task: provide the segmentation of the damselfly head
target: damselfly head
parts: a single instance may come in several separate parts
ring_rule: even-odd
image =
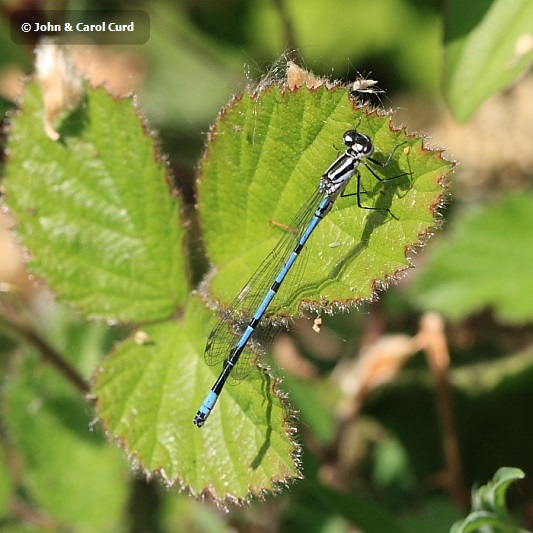
[[[343,142],[356,153],[363,157],[367,157],[373,154],[374,148],[373,144],[371,140],[367,135],[360,133],[355,129],[348,131],[344,133],[343,138]]]

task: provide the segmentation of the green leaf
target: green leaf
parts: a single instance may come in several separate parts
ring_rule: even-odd
[[[477,490],[473,497],[473,508],[479,510],[485,510],[506,513],[506,493],[509,486],[516,481],[525,478],[524,472],[518,468],[502,467],[495,473],[491,482]]]
[[[49,519],[66,525],[73,531],[90,533],[95,531],[112,533],[120,529],[123,518],[122,514],[128,499],[127,471],[119,451],[107,445],[101,433],[90,431],[91,418],[86,405],[78,392],[51,366],[42,364],[41,360],[29,353],[23,358],[18,360],[19,366],[11,370],[5,396],[4,419],[9,435],[9,441],[16,452],[20,467],[18,482],[23,486],[26,497]]]
[[[473,3],[462,0],[449,0],[447,7],[447,17],[445,21],[445,96],[452,111],[458,120],[465,121],[486,98],[506,87],[530,68],[533,58],[533,49],[531,45],[533,22],[533,3],[529,0],[477,0]]]
[[[13,489],[10,479],[8,468],[6,466],[6,462],[4,458],[8,457],[8,453],[4,446],[2,441],[0,444],[0,452],[2,455],[2,460],[0,460],[0,516],[4,516],[8,514],[9,506],[9,501],[11,493]]]
[[[485,307],[491,306],[500,321],[514,323],[530,321],[533,317],[533,302],[530,296],[533,292],[533,277],[530,272],[533,261],[533,248],[523,244],[530,241],[533,230],[533,195],[513,193],[506,196],[493,205],[482,207],[476,212],[457,218],[451,228],[451,232],[430,252],[428,260],[414,286],[415,298],[423,308],[435,310],[454,320],[459,320],[474,312],[478,312]]]
[[[278,484],[299,476],[296,457],[298,449],[294,442],[287,422],[288,414],[283,401],[275,392],[277,385],[265,372],[257,369],[238,387],[226,386],[207,424],[200,431],[192,422],[195,413],[218,374],[218,369],[205,365],[203,354],[206,338],[214,323],[214,316],[205,310],[197,298],[189,301],[184,317],[177,323],[166,322],[143,327],[144,343],[137,344],[133,338],[121,343],[104,363],[95,380],[94,391],[97,398],[97,412],[110,436],[116,438],[132,457],[148,472],[159,472],[168,483],[177,485],[196,496],[208,492],[218,501],[231,500],[241,501],[277,488]]]
[[[452,527],[450,533],[473,533],[485,530],[504,533],[517,533],[524,530],[519,529],[510,517],[507,512],[505,501],[505,494],[509,486],[514,482],[525,477],[524,473],[521,469],[505,467],[499,469],[494,476],[492,481],[478,489],[472,494],[472,512],[463,520],[456,522]]]
[[[202,163],[199,190],[199,209],[207,251],[217,270],[209,287],[209,294],[225,304],[232,300],[281,237],[294,216],[318,186],[320,177],[339,154],[344,132],[355,127],[370,136],[376,148],[375,158],[383,162],[397,146],[396,154],[386,169],[375,168],[381,177],[393,177],[405,172],[411,174],[383,184],[362,167],[362,189],[368,192],[360,198],[365,205],[389,208],[398,220],[387,213],[359,209],[356,196],[338,199],[333,209],[317,228],[310,243],[304,248],[306,271],[301,283],[284,283],[270,308],[272,314],[296,315],[303,299],[307,307],[345,307],[374,296],[376,287],[410,266],[406,254],[435,223],[434,212],[443,192],[440,180],[453,165],[442,159],[440,153],[423,148],[421,137],[407,136],[404,130],[391,131],[389,117],[354,108],[346,88],[308,90],[305,86],[295,91],[284,91],[275,86],[255,94],[246,94],[223,111],[212,129],[208,149]],[[345,192],[355,192],[355,180]]]
[[[500,518],[491,513],[484,511],[477,511],[471,513],[468,517],[463,520],[459,521],[452,525],[449,533],[480,533],[486,530],[490,533],[517,533],[516,526],[503,523]]]
[[[62,300],[74,306],[87,316],[126,321],[145,321],[168,317],[184,299],[187,288],[181,244],[183,236],[178,217],[179,206],[171,194],[165,164],[157,159],[153,143],[130,99],[116,100],[102,89],[88,90],[85,100],[60,126],[61,141],[53,141],[45,135],[43,127],[43,107],[38,85],[31,83],[27,86],[21,111],[12,118],[4,185],[7,205],[18,221],[17,232],[24,245],[31,253],[30,268],[33,273],[44,278]]]

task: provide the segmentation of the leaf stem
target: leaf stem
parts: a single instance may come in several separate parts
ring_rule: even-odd
[[[83,393],[88,393],[90,390],[89,386],[77,371],[67,362],[63,356],[59,353],[45,340],[19,317],[14,311],[9,309],[5,304],[0,307],[0,331],[12,339],[26,343],[37,350],[45,361],[46,361],[56,368],[67,380]]]

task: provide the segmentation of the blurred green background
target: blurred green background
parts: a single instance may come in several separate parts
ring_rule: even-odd
[[[206,133],[222,106],[256,80],[283,76],[281,57],[289,57],[316,74],[353,83],[360,75],[376,80],[384,92],[368,98],[397,113],[392,122],[429,135],[428,144],[445,148],[447,158],[459,160],[443,213],[446,223],[423,252],[412,257],[418,268],[382,295],[378,303],[324,320],[324,346],[317,347],[297,323],[290,336],[312,370],[307,379],[287,371],[284,385],[300,414],[304,480],[247,508],[223,512],[206,499],[201,503],[131,474],[123,456],[96,431],[89,433],[90,408],[77,393],[59,410],[65,419],[36,422],[27,413],[38,413],[36,387],[42,392],[63,385],[39,360],[40,350],[9,329],[21,318],[55,348],[75,353],[79,371],[88,377],[116,339],[125,334],[120,328],[82,322],[29,280],[9,230],[13,223],[4,213],[0,219],[0,381],[0,443],[4,459],[0,464],[0,531],[314,531],[319,532],[378,531],[447,532],[454,521],[467,513],[470,486],[486,482],[500,466],[515,466],[533,472],[531,406],[533,391],[531,236],[533,231],[531,190],[533,125],[532,78],[530,73],[485,101],[465,123],[459,123],[449,112],[443,96],[447,36],[454,35],[448,16],[458,3],[417,0],[253,0],[206,0],[142,2],[22,2],[0,1],[0,111],[11,109],[22,90],[23,76],[33,72],[34,48],[13,44],[9,34],[9,17],[16,9],[142,9],[150,15],[150,40],[141,46],[75,46],[72,55],[93,84],[105,83],[110,90],[121,95],[134,91],[151,127],[158,131],[162,152],[168,155],[176,187],[185,203],[184,218],[191,222],[189,243],[193,289],[207,268],[194,210],[196,166],[206,142]],[[419,318],[437,310],[446,322],[444,336],[451,358],[451,372],[435,370],[420,350],[399,373],[393,355],[402,352],[402,343],[420,333]],[[341,426],[331,414],[342,395],[337,375],[347,373],[364,349],[391,374],[361,368],[347,394],[358,401],[357,413]],[[528,477],[509,498],[525,527],[533,528],[532,485]],[[499,2],[472,2],[466,28],[452,43],[460,42],[483,14]],[[64,457],[53,455],[58,449],[70,451]],[[59,498],[67,485],[71,498]],[[449,438],[459,447],[450,454]],[[518,3],[508,0],[509,11]]]

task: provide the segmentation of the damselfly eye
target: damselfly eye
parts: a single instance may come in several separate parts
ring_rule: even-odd
[[[359,138],[357,140],[357,145],[355,148],[355,150],[365,156],[369,156],[374,152],[374,147],[372,142],[369,137],[363,134],[359,134]]]
[[[344,133],[343,137],[343,141],[346,145],[359,154],[365,157],[369,156],[373,153],[374,149],[373,144],[371,140],[367,135],[360,133],[356,129],[350,130]]]
[[[357,142],[357,138],[360,134],[355,130],[350,130],[346,132],[345,132],[343,136],[343,141],[347,146],[352,147]]]

